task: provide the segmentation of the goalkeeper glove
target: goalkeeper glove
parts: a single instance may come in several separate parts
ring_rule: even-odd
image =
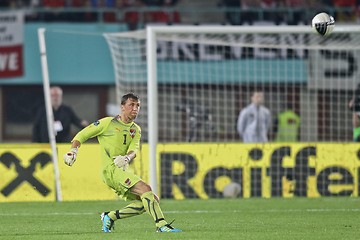
[[[123,156],[120,155],[112,158],[114,158],[114,163],[117,167],[122,168],[123,168],[124,171],[126,168],[126,166],[130,161],[129,155],[128,157],[127,155]]]
[[[76,160],[77,152],[78,152],[78,148],[71,148],[71,150],[64,155],[64,161],[66,165],[71,166],[73,165]]]

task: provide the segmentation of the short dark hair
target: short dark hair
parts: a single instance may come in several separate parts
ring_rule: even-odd
[[[128,93],[122,96],[121,101],[121,105],[124,105],[128,99],[132,99],[136,101],[139,101],[140,100],[139,96],[135,95],[135,94],[131,92],[129,93]]]

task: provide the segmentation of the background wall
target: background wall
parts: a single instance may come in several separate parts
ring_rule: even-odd
[[[40,58],[37,28],[43,27],[47,30],[45,33],[50,79],[52,84],[67,84],[71,85],[88,84],[114,84],[114,77],[110,53],[105,39],[102,35],[103,32],[116,32],[125,30],[126,26],[122,24],[88,24],[74,23],[70,24],[62,23],[26,23],[24,29],[24,68],[25,73],[23,77],[4,79],[0,79],[0,85],[5,84],[42,84],[42,80]],[[81,32],[84,34],[74,34],[74,32]]]

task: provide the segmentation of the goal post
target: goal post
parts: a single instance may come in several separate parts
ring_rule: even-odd
[[[242,140],[235,128],[240,110],[247,106],[250,102],[252,92],[259,90],[265,93],[264,105],[270,109],[273,121],[289,104],[301,118],[298,143],[336,143],[353,141],[353,114],[348,108],[348,102],[353,97],[360,78],[360,28],[356,26],[336,26],[331,36],[323,37],[317,34],[308,26],[198,26],[148,26],[146,30],[118,33],[105,33],[114,61],[118,98],[127,91],[133,91],[141,95],[144,106],[138,120],[143,129],[144,141],[149,144],[150,183],[156,193],[162,181],[161,190],[168,180],[171,184],[174,178],[163,180],[161,174],[169,170],[162,169],[166,165],[156,166],[158,156],[157,147],[160,143],[164,149],[170,144],[192,143],[193,147],[201,143],[217,144],[230,143],[240,144]],[[276,134],[273,130],[274,120],[269,132],[270,143],[276,142]],[[164,187],[183,193],[185,188],[170,186]],[[183,173],[177,175],[177,181],[182,182],[181,178],[188,179]],[[181,171],[181,166],[172,165],[173,171]],[[263,144],[256,147],[263,150],[270,147]],[[185,158],[184,165],[191,160]]]
[[[147,75],[148,79],[147,83],[148,101],[148,117],[149,131],[148,135],[149,151],[149,183],[155,193],[159,192],[157,178],[158,174],[157,167],[157,153],[156,149],[158,141],[158,127],[159,129],[158,120],[158,99],[157,84],[158,86],[157,77],[157,51],[156,32],[152,31],[149,27],[146,33],[147,39],[146,51],[147,49]]]
[[[52,155],[51,156],[53,164],[54,172],[56,195],[56,200],[60,202],[62,201],[62,196],[60,176],[58,161],[58,154],[56,144],[56,139],[54,126],[53,121],[54,123],[54,117],[52,108],[51,103],[50,84],[49,75],[47,55],[46,49],[45,32],[45,28],[39,28],[38,31],[39,45],[40,53],[43,84],[44,97],[45,101],[46,113],[49,141],[51,148]]]

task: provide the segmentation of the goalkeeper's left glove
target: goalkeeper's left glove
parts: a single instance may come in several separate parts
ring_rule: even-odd
[[[114,158],[114,163],[117,167],[122,168],[123,168],[124,171],[126,169],[126,165],[130,162],[130,157],[126,155],[124,156],[120,155],[112,158]]]
[[[73,165],[76,160],[77,152],[78,152],[78,148],[71,148],[71,150],[64,155],[64,161],[66,165],[71,166]]]

